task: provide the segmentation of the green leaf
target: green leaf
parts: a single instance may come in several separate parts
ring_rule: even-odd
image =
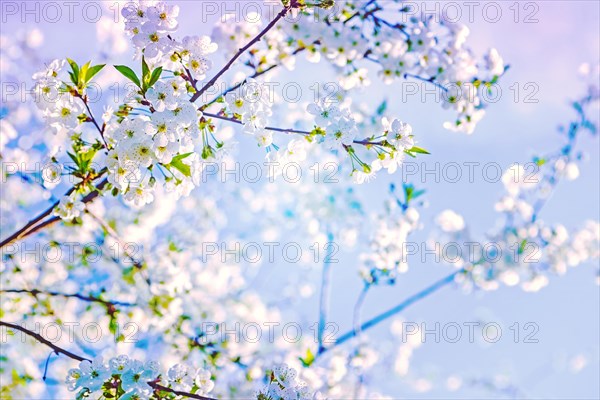
[[[162,73],[162,67],[158,67],[152,72],[148,85],[148,87],[152,87],[159,79]]]
[[[384,100],[378,107],[376,111],[379,116],[383,115],[385,112],[387,108],[387,100]]]
[[[67,152],[68,156],[74,161],[77,166],[79,166],[79,162],[80,162],[79,158],[73,154],[69,152]]]
[[[403,186],[405,197],[405,201],[407,205],[414,199],[418,198],[419,197],[425,193],[425,190],[415,190],[415,189],[414,185],[410,184],[403,184]]]
[[[91,61],[88,61],[87,63],[82,66],[80,70],[78,84],[83,83],[84,83],[87,75],[88,70],[91,64]]]
[[[183,174],[184,176],[189,177],[191,176],[191,169],[189,165],[183,163],[182,160],[192,154],[191,152],[179,155],[173,158],[173,159],[169,165],[173,167]]]
[[[315,360],[315,356],[314,355],[310,349],[307,349],[305,358],[299,357],[299,359],[302,363],[304,367],[310,367]]]
[[[69,58],[67,58],[67,61],[71,67],[72,71],[70,74],[73,84],[77,85],[78,84],[79,76],[79,68],[76,62]]]
[[[417,190],[419,191],[414,191],[412,195],[412,199],[417,199],[415,198],[419,197],[425,193],[425,190]]]
[[[68,72],[71,79],[71,82],[75,85],[77,85],[77,78],[73,72],[70,71]]]
[[[122,74],[127,78],[130,80],[140,88],[141,88],[141,85],[139,79],[135,73],[132,69],[126,66],[122,65],[115,65],[114,67]]]
[[[416,155],[411,152],[408,150],[404,150],[404,153],[414,158],[416,158]]]
[[[432,154],[427,151],[426,150],[419,147],[414,146],[406,151],[413,153],[428,154]]]
[[[148,82],[147,78],[148,78],[150,72],[144,56],[142,56],[142,77],[144,82]]]
[[[94,76],[104,68],[105,64],[100,64],[102,65],[97,65],[90,68],[88,70],[86,74],[85,81],[86,83],[90,81]]]

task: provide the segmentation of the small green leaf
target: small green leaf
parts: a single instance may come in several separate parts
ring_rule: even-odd
[[[68,63],[71,67],[72,71],[70,74],[73,84],[77,85],[78,84],[79,76],[79,68],[77,64],[73,59],[67,58]]]
[[[78,157],[73,154],[69,152],[67,152],[68,156],[75,162],[75,164],[79,166],[79,162],[80,162]]]
[[[75,85],[77,85],[77,78],[73,72],[70,71],[68,72],[71,79],[71,82]]]
[[[414,146],[406,151],[413,153],[428,154],[432,154],[427,151],[426,150],[419,147]]]
[[[145,82],[149,81],[147,79],[150,73],[148,65],[145,60],[145,58],[146,57],[142,56],[142,77],[144,82]]]
[[[105,64],[100,64],[102,65],[97,65],[92,67],[88,69],[85,79],[85,81],[86,83],[90,81],[94,76],[104,68]]]
[[[403,185],[404,189],[406,202],[409,203],[412,198],[412,197],[414,190],[414,186],[410,184],[406,184],[408,185]]]
[[[315,356],[314,355],[310,349],[307,349],[305,358],[299,357],[299,359],[302,363],[304,367],[310,367],[315,360]]]
[[[91,64],[91,61],[88,61],[87,63],[82,66],[80,70],[78,84],[83,83],[84,83],[85,80],[87,75],[88,70]]]
[[[191,152],[179,155],[173,158],[170,164],[169,165],[173,167],[183,174],[184,176],[189,177],[191,176],[191,169],[189,165],[183,163],[182,160],[192,154]]]
[[[127,78],[130,80],[140,88],[141,88],[141,85],[139,79],[135,73],[132,69],[126,66],[122,65],[115,65],[114,67],[122,74]]]
[[[420,196],[424,194],[425,192],[425,190],[417,190],[419,191],[414,191],[412,195],[412,199],[415,199]]]
[[[148,87],[152,87],[159,79],[162,73],[162,67],[158,67],[152,72],[148,85]]]
[[[384,100],[378,107],[376,111],[379,116],[383,115],[385,112],[387,108],[387,100]]]

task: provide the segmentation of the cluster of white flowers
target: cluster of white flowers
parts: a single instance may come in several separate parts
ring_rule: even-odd
[[[378,154],[377,158],[372,162],[371,167],[374,171],[378,171],[383,168],[391,174],[395,172],[404,159],[406,151],[410,151],[413,147],[415,143],[411,125],[396,119],[390,122],[387,118],[383,117],[382,122],[384,131],[382,136],[390,146],[390,148]]]
[[[172,49],[172,42],[169,37],[170,33],[176,30],[178,24],[176,19],[179,14],[179,6],[175,5],[170,5],[165,2],[159,2],[148,6],[146,2],[130,2],[122,9],[121,13],[125,20],[125,29],[131,35],[133,43],[139,55],[143,52],[146,58],[152,60],[169,53]]]
[[[108,179],[110,183],[124,194],[126,200],[139,207],[154,200],[153,189],[156,180],[155,176],[157,168],[162,172],[167,190],[176,190],[179,195],[187,195],[194,186],[191,171],[198,166],[199,156],[193,152],[200,137],[199,120],[202,114],[179,92],[179,81],[175,79],[165,82],[158,82],[155,87],[149,90],[148,97],[157,111],[148,116],[129,116],[120,123],[112,124],[107,132],[112,148],[107,155]]]
[[[411,126],[397,119],[391,121],[384,116],[381,120],[381,125],[372,128],[384,131],[363,139],[358,139],[359,126],[349,109],[340,104],[328,102],[323,98],[319,102],[309,104],[307,110],[315,119],[316,127],[313,131],[319,141],[332,150],[341,151],[349,154],[352,164],[352,176],[355,183],[364,183],[373,178],[376,172],[384,169],[393,174],[402,163],[406,154],[414,151],[414,139]],[[369,163],[362,160],[353,145],[358,145],[367,149],[367,153],[375,155]]]
[[[42,112],[47,124],[54,129],[57,134],[64,134],[68,133],[72,134],[81,130],[81,116],[84,112],[83,103],[69,95],[59,92],[64,85],[59,76],[65,64],[65,60],[53,60],[45,69],[33,75],[35,82],[34,91],[35,95],[35,103]]]
[[[254,136],[261,147],[269,147],[273,142],[273,133],[266,129],[268,118],[272,115],[270,93],[267,87],[252,78],[248,78],[243,85],[235,91],[228,93],[225,98],[228,111],[243,123],[244,127],[244,132]]]
[[[405,273],[408,269],[407,247],[406,243],[409,235],[419,227],[419,213],[416,208],[399,204],[395,198],[386,201],[384,213],[376,217],[373,236],[370,242],[370,251],[361,254],[360,258],[363,264],[361,274],[366,283],[371,284],[389,283],[394,284],[398,274]]]
[[[506,193],[495,205],[495,210],[505,215],[507,224],[490,238],[490,242],[477,246],[472,246],[463,217],[451,210],[444,211],[435,220],[443,233],[439,239],[444,243],[451,241],[453,246],[459,246],[458,257],[444,257],[442,246],[435,246],[444,260],[460,268],[467,268],[468,274],[457,277],[467,289],[474,286],[487,290],[497,290],[501,283],[510,286],[520,285],[524,291],[537,291],[549,284],[548,271],[561,275],[566,273],[567,269],[599,257],[600,235],[600,224],[595,221],[587,221],[583,229],[570,233],[566,227],[560,224],[548,225],[537,217],[539,208],[551,190],[541,171],[528,171],[521,165],[515,164],[508,168],[502,176],[502,180]],[[561,156],[551,163],[553,174],[574,180],[578,174],[565,172],[567,169],[576,170],[577,164],[565,162]]]
[[[269,382],[267,386],[257,392],[256,395],[257,400],[310,400],[318,397],[318,394],[313,395],[305,383],[297,379],[298,372],[284,363],[273,368],[269,378]]]
[[[600,255],[597,249],[600,245],[600,225],[595,221],[588,221],[583,229],[571,233],[561,224],[549,226],[539,221],[522,226],[515,230],[508,228],[493,238],[493,251],[485,253],[478,247],[475,248],[475,254],[466,247],[460,250],[463,256],[460,261],[452,262],[458,266],[467,266],[469,273],[458,277],[458,281],[468,288],[475,286],[485,290],[496,290],[503,284],[509,286],[520,285],[524,291],[533,292],[538,291],[549,284],[548,272],[552,272],[561,275],[566,273],[568,267],[574,267],[589,260],[597,259]]]
[[[312,103],[307,107],[307,111],[314,116],[315,120],[317,126],[325,130],[323,141],[327,148],[334,150],[344,150],[344,146],[348,146],[352,145],[358,133],[355,121],[349,109],[342,109],[336,104],[329,104],[323,99],[316,103]]]
[[[380,17],[377,10],[385,9],[384,5],[374,2],[345,2],[337,14],[327,13],[317,8],[307,8],[300,13],[299,17],[290,22],[282,24],[272,35],[280,35],[279,30],[286,32],[288,48],[283,50],[288,65],[294,64],[287,60],[301,49],[309,61],[318,62],[324,57],[341,73],[340,83],[344,89],[369,85],[368,70],[359,61],[367,61],[379,64],[380,68],[378,74],[384,83],[390,84],[399,79],[415,77],[425,83],[434,84],[439,87],[443,107],[453,109],[459,114],[455,120],[444,125],[447,129],[472,133],[477,123],[485,114],[482,92],[497,82],[505,69],[503,60],[495,49],[491,49],[481,61],[477,61],[470,50],[465,45],[469,30],[466,26],[444,20],[443,16],[436,18],[430,15],[403,19],[402,23],[390,22]],[[348,16],[358,13],[366,16],[347,20]],[[269,50],[282,50],[269,46]]]
[[[160,1],[153,4],[146,2],[130,2],[122,9],[122,14],[125,19],[125,29],[132,39],[138,57],[144,56],[147,60],[155,65],[161,65],[175,71],[183,66],[191,72],[193,79],[201,80],[206,77],[206,73],[212,66],[212,62],[206,57],[217,50],[217,44],[212,42],[208,36],[185,36],[182,41],[175,40],[172,35],[178,27],[177,18],[179,14],[179,6]]]
[[[144,363],[136,359],[132,359],[125,355],[111,358],[106,364],[100,356],[91,361],[85,360],[80,363],[79,368],[69,370],[67,375],[66,382],[70,391],[78,390],[78,398],[97,396],[107,398],[118,398],[124,400],[139,400],[155,398],[154,393],[155,389],[151,384],[157,384],[178,391],[192,392],[199,395],[205,395],[212,391],[214,383],[211,379],[211,373],[204,369],[192,369],[189,365],[177,364],[169,369],[164,380],[159,363],[152,361]]]

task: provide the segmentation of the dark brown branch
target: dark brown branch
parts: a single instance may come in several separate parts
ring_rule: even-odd
[[[88,295],[88,296],[76,293],[71,294],[52,291],[46,291],[35,289],[6,289],[4,290],[0,290],[0,293],[26,293],[31,295],[37,298],[38,295],[43,295],[59,297],[70,298],[76,298],[85,301],[89,302],[93,302],[102,304],[107,307],[122,306],[134,306],[134,304],[125,302],[116,301],[104,300],[98,297],[92,295]]]
[[[261,40],[264,35],[272,28],[273,28],[278,21],[285,16],[292,6],[289,6],[282,9],[272,21],[255,37],[243,47],[238,50],[238,51],[218,73],[208,82],[199,90],[192,96],[190,100],[193,104],[204,92],[214,85],[219,78],[232,66],[235,61],[251,47],[256,43]]]
[[[310,135],[311,132],[301,130],[291,129],[272,127],[265,127],[266,130],[290,134],[291,133],[293,134]],[[222,115],[209,113],[204,112],[203,115],[207,117],[212,118],[223,120],[238,124],[243,124],[240,120],[232,118],[227,117]],[[384,142],[373,142],[366,140],[356,140],[352,143],[368,146],[366,145],[377,145],[381,146],[384,145]]]
[[[148,382],[149,385],[157,391],[166,392],[190,398],[202,400],[214,400],[214,399],[191,393],[175,390],[174,389],[163,386],[155,382]]]
[[[0,249],[14,242],[24,238],[39,230],[60,220],[60,218],[55,216],[47,220],[40,223],[44,218],[47,218],[58,205],[60,201],[56,201],[55,203],[43,212],[31,220],[24,226],[20,229],[5,239],[0,244]],[[97,185],[94,191],[85,196],[81,201],[85,204],[91,202],[98,196],[100,191],[108,184],[108,180],[105,178]],[[69,196],[75,189],[75,187],[71,187],[63,196]]]
[[[79,361],[92,361],[89,359],[78,355],[53,344],[42,336],[21,326],[11,323],[0,321],[0,326],[3,326],[20,331],[36,339],[40,342],[53,349],[58,354],[63,354],[72,359]],[[200,400],[216,400],[211,398],[202,396],[192,393],[175,390],[161,385],[155,381],[151,381],[147,383],[156,391],[172,393],[177,395]]]
[[[0,326],[6,326],[6,327],[20,331],[34,338],[40,342],[51,348],[58,354],[63,354],[70,358],[79,361],[92,361],[87,359],[55,345],[40,335],[21,326],[14,324],[2,321],[0,321]]]

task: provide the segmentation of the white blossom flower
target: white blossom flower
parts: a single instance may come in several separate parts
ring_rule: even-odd
[[[436,224],[439,225],[442,230],[446,232],[455,232],[463,230],[465,227],[465,222],[462,216],[458,214],[452,210],[445,210],[436,217]]]
[[[326,105],[320,104],[312,103],[308,105],[307,110],[310,114],[314,115],[317,125],[325,127],[340,117],[342,114],[338,106],[334,105]]]
[[[91,362],[87,360],[81,361],[79,367],[82,376],[78,384],[79,386],[87,388],[93,392],[100,389],[104,383],[110,376],[110,372],[103,362],[102,357],[97,357]]]
[[[201,393],[205,395],[209,393],[213,390],[214,386],[214,381],[211,380],[211,373],[207,370],[203,369],[199,369],[196,371],[196,375],[194,379],[194,383]]]
[[[154,199],[154,190],[153,186],[150,181],[150,177],[147,175],[137,182],[130,182],[128,189],[124,194],[125,200],[137,207],[140,207],[146,204],[151,203]]]
[[[168,381],[173,389],[177,390],[186,391],[190,390],[194,382],[194,376],[191,374],[193,373],[187,365],[181,364],[176,364],[168,370],[167,375]]]
[[[175,94],[173,86],[163,81],[155,82],[155,85],[147,91],[146,98],[151,102],[153,106],[156,111],[161,112],[166,109],[171,110],[177,108],[178,100],[175,96]]]
[[[71,220],[80,216],[83,211],[84,211],[85,207],[84,203],[78,199],[76,193],[73,193],[69,195],[62,197],[59,203],[53,211],[53,215],[58,216],[64,220]]]
[[[345,145],[347,146],[352,144],[357,134],[356,125],[354,120],[343,117],[326,128],[326,134],[324,142],[327,147],[333,149],[341,149]]]
[[[154,369],[148,368],[140,361],[136,360],[131,360],[129,367],[121,376],[121,382],[122,388],[126,391],[134,390],[141,391],[146,391],[151,390],[151,386],[147,384],[156,378],[156,372]]]

